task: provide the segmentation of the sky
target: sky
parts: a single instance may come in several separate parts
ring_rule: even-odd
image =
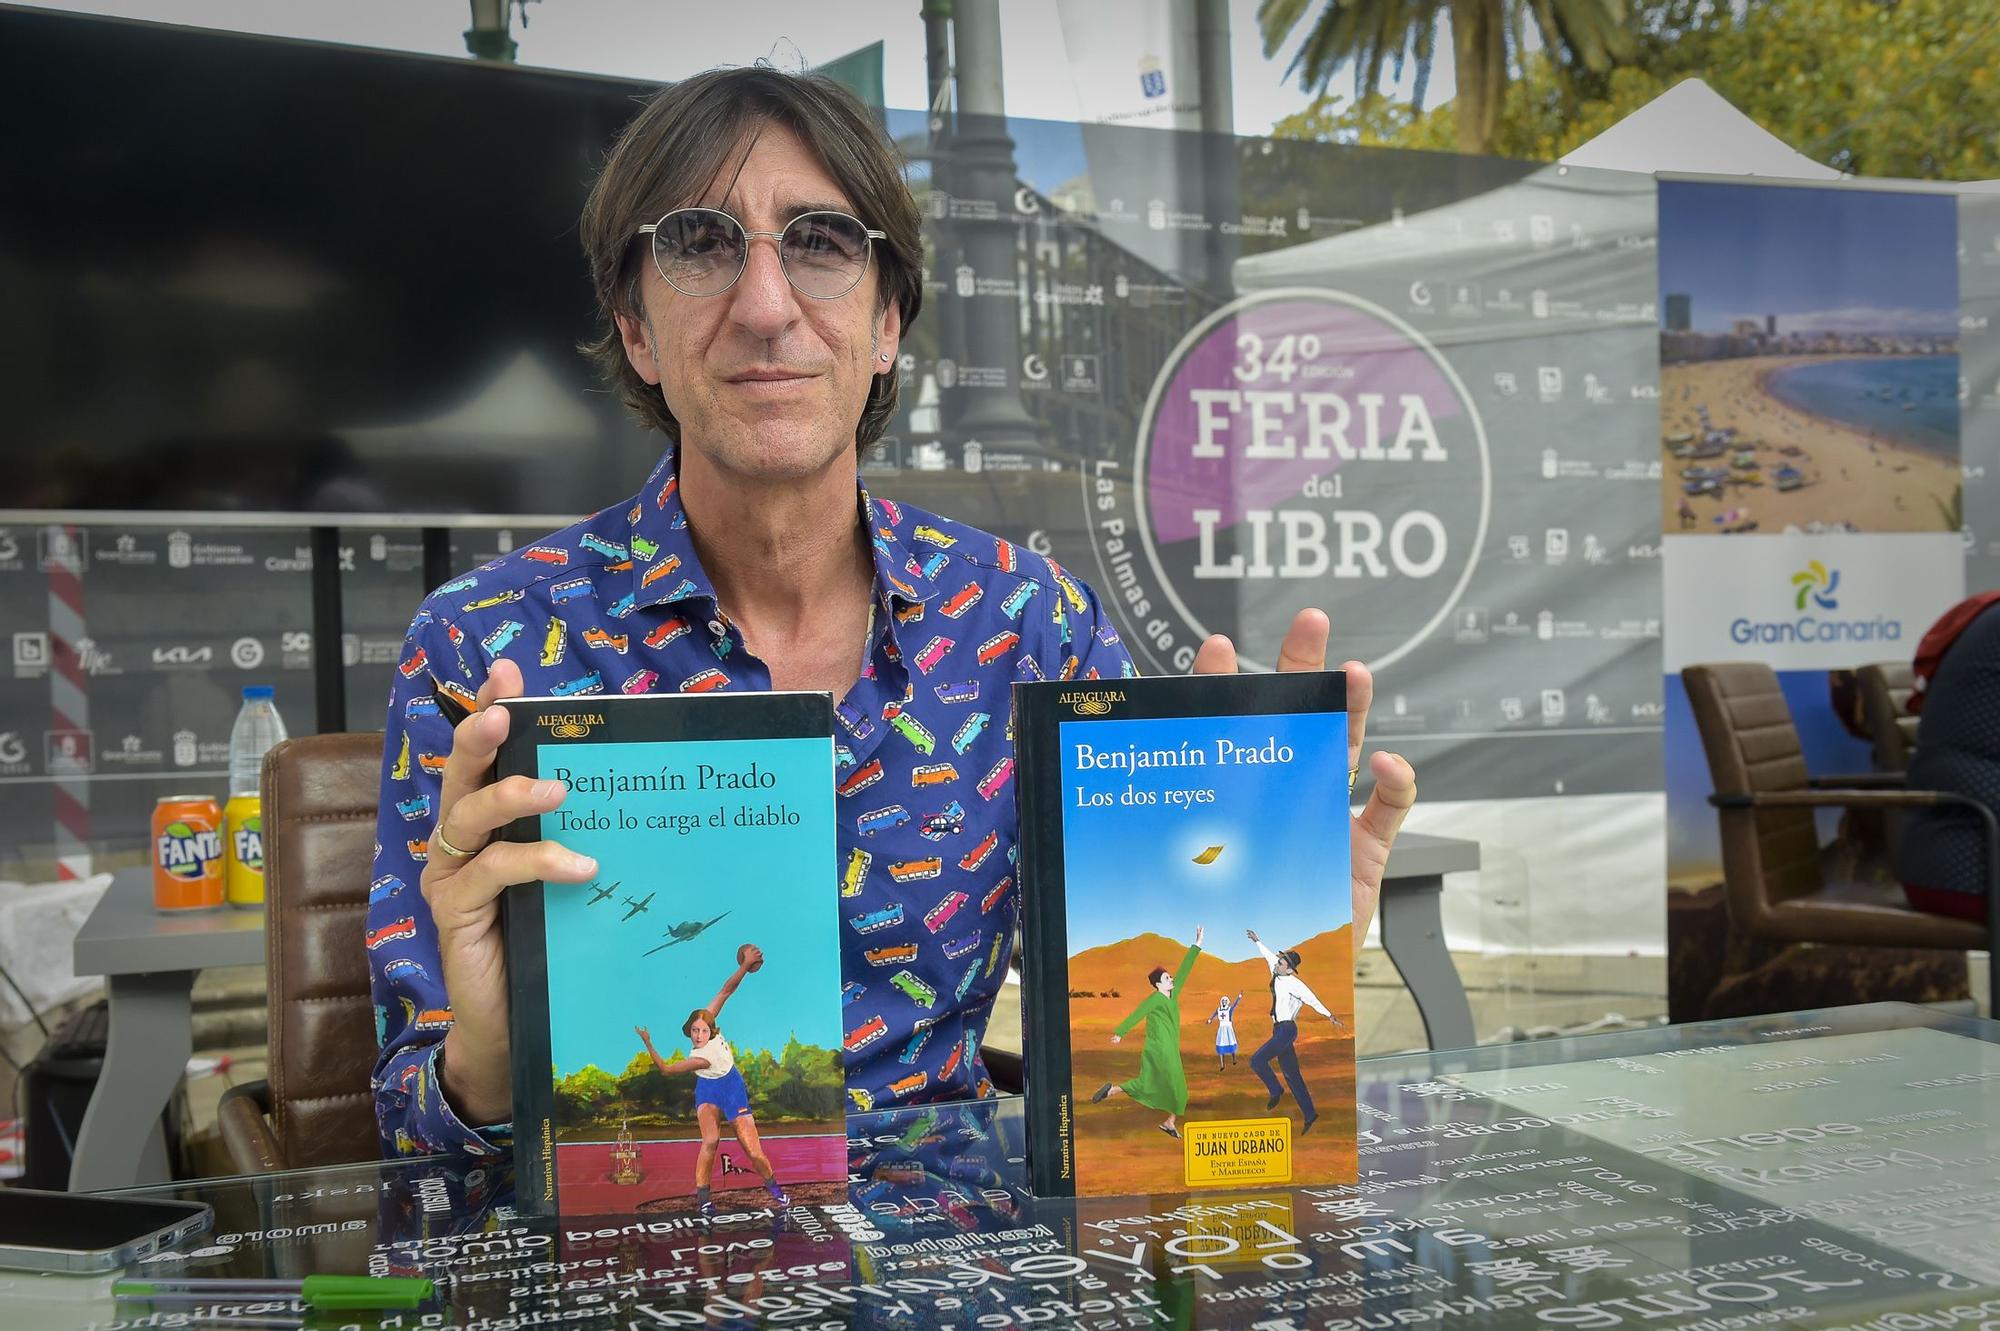
[[[634,1025],[647,1025],[662,1057],[689,1046],[679,1027],[693,1007],[706,1007],[734,969],[737,946],[748,941],[763,949],[767,964],[744,980],[719,1019],[733,1049],[781,1048],[787,1036],[835,1049],[842,1038],[837,901],[827,890],[826,847],[834,841],[832,796],[825,777],[832,763],[830,738],[812,739],[541,746],[541,776],[554,777],[558,764],[575,773],[657,773],[669,764],[687,776],[688,793],[600,795],[572,790],[564,809],[636,816],[643,827],[630,833],[560,828],[545,818],[543,833],[599,861],[601,885],[618,884],[615,897],[592,904],[589,885],[554,885],[545,889],[552,1060],[564,1076],[591,1062],[615,1076],[643,1051]],[[786,803],[801,816],[799,825],[782,829],[702,826],[686,833],[643,829],[647,814],[702,814],[747,804]],[[752,757],[776,784],[758,794],[699,792],[698,763],[739,772]],[[691,939],[645,956],[674,924],[723,918]],[[649,908],[626,922],[627,899],[646,900]]]
[[[880,40],[884,43],[885,97],[891,108],[921,108],[928,103],[920,0],[757,0],[751,5],[707,11],[687,0],[537,0],[514,25],[519,63],[666,82],[710,67],[769,59],[783,66],[819,64]],[[462,57],[470,10],[464,0],[74,0],[24,0],[30,6]],[[1073,121],[1079,106],[1058,6],[1091,0],[1005,0],[1001,5],[1004,96],[1009,116]],[[1230,0],[1235,125],[1239,134],[1266,134],[1275,121],[1304,107],[1311,97],[1281,79],[1297,40],[1265,61],[1254,19],[1258,0]],[[1448,56],[1434,72],[1426,103],[1433,105],[1453,95]],[[1397,88],[1406,96],[1414,71],[1407,68]],[[1352,77],[1342,74],[1335,89],[1351,92]]]
[[[1817,331],[1951,334],[1957,328],[1959,299],[1955,198],[1941,194],[1662,180],[1659,189],[1659,255],[1661,292],[1690,294],[1692,325],[1698,332],[1728,331],[1735,319],[1778,315],[1780,332]]]
[[[1191,943],[1196,925],[1206,925],[1205,951],[1229,963],[1259,956],[1244,931],[1255,928],[1269,947],[1281,949],[1352,920],[1344,786],[1347,758],[1344,712],[1301,715],[1072,722],[1060,726],[1064,781],[1063,826],[1070,954],[1149,932]],[[1208,765],[1123,770],[1080,767],[1075,750],[1080,741],[1101,752],[1179,748],[1183,740],[1207,753]],[[1258,748],[1272,738],[1294,750],[1292,761],[1266,765],[1216,764],[1217,736]],[[1301,790],[1331,786],[1326,820],[1300,816]],[[1213,790],[1215,802],[1175,808],[1165,791]],[[1128,787],[1160,797],[1149,807],[1119,800]],[[1224,848],[1211,864],[1197,864],[1194,857],[1217,844]],[[1113,798],[1109,805],[1081,803],[1078,791]],[[1175,967],[1178,955],[1161,957],[1157,964]]]

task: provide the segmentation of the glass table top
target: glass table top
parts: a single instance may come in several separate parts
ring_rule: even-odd
[[[1360,1179],[1353,1185],[1119,1198],[1036,1199],[1025,1191],[1026,1128],[1018,1099],[922,1107],[849,1119],[850,1187],[846,1205],[744,1208],[709,1222],[652,1207],[643,1177],[624,1215],[537,1220],[515,1211],[509,1168],[496,1162],[426,1158],[133,1190],[203,1200],[215,1207],[215,1229],[177,1254],[142,1264],[152,1275],[298,1277],[315,1273],[425,1274],[440,1281],[435,1306],[399,1325],[497,1330],[518,1327],[1239,1327],[1254,1331],[1365,1331],[1472,1326],[1740,1331],[1804,1326],[1873,1331],[2000,1331],[2000,1025],[1898,1005],[1872,1006],[1361,1061],[1357,1083]],[[108,1279],[0,1275],[0,1327],[192,1325],[173,1312],[111,1302]]]

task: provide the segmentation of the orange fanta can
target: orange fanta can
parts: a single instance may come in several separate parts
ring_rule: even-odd
[[[178,795],[159,798],[152,819],[154,896],[156,908],[167,912],[219,908],[224,901],[222,815],[216,799],[195,795]]]

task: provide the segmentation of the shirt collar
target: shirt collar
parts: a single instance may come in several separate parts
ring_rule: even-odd
[[[696,553],[679,490],[678,449],[669,448],[628,508],[634,606],[651,606],[691,600],[717,601],[714,588]],[[911,520],[908,511],[894,501],[873,499],[857,479],[859,513],[865,515],[878,601],[928,602],[940,589],[902,537],[900,529]]]

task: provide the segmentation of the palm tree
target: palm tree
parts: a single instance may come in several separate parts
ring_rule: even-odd
[[[1399,75],[1407,58],[1417,63],[1413,101],[1421,108],[1429,77],[1440,19],[1449,16],[1457,91],[1453,102],[1459,148],[1468,153],[1491,153],[1496,140],[1501,108],[1511,74],[1510,59],[1519,60],[1525,15],[1532,18],[1544,49],[1566,70],[1602,74],[1637,51],[1634,36],[1627,23],[1627,0],[1261,0],[1257,16],[1267,58],[1303,23],[1310,25],[1285,77],[1298,73],[1303,87],[1322,91],[1340,68],[1353,65],[1359,98],[1377,89],[1385,64]]]

